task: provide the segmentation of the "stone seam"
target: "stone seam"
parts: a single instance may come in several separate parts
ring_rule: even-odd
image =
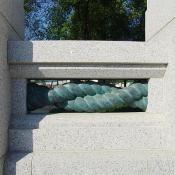
[[[174,17],[162,27],[153,35],[144,42],[148,42],[155,38],[159,33],[160,33],[169,25],[175,20],[175,17]]]
[[[0,16],[5,19],[5,20],[7,24],[17,35],[21,40],[23,39],[13,26],[11,25],[8,19],[4,16],[2,12],[0,12]]]

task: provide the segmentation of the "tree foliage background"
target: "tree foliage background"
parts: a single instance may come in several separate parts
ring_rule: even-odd
[[[145,41],[145,22],[146,0],[37,0],[37,2],[33,0],[25,0],[26,24],[26,39],[31,39],[35,40],[39,39],[56,40],[118,40]]]

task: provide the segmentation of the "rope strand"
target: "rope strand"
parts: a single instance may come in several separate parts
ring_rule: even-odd
[[[148,99],[147,101],[148,89],[148,85],[139,83],[132,84],[131,86],[120,89],[115,87],[93,83],[66,83],[68,84],[59,85],[52,89],[45,88],[42,86],[34,85],[30,84],[28,87],[28,110],[32,110],[48,105],[53,105],[65,111],[86,112],[112,112],[125,107],[137,108],[143,111],[145,111],[147,107]]]

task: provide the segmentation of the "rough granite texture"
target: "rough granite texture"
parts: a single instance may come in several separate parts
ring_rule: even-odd
[[[10,74],[13,79],[12,84],[15,88],[12,92],[12,108],[13,114],[9,132],[9,147],[12,152],[7,156],[5,164],[5,175],[106,175],[175,175],[175,115],[175,57],[175,7],[174,0],[148,0],[148,6],[146,16],[146,42],[80,41],[35,41],[31,42],[17,41],[10,41],[8,45],[8,59],[10,66]],[[72,114],[42,115],[36,116],[26,115],[26,87],[24,78],[52,78],[54,77],[61,78],[79,78],[83,77],[114,78],[149,78],[149,102],[147,113],[105,114]],[[3,66],[0,67],[0,78],[5,84],[0,84],[0,97],[4,98],[0,102],[0,115],[2,126],[0,123],[0,138],[5,138],[0,140],[0,157],[5,152],[7,124],[8,102],[10,100],[4,97],[10,96],[8,88],[9,84],[8,68],[6,58],[0,62]],[[5,44],[11,30],[8,24],[3,21],[7,20],[0,16],[0,25],[0,48],[3,52],[0,51],[0,57],[7,58],[6,45]],[[5,31],[5,35],[1,35]]]
[[[20,151],[29,152],[35,152],[35,153],[43,151],[51,152],[68,151],[96,151],[103,150],[105,151],[127,149],[162,149],[166,147],[166,135],[164,132],[166,128],[165,124],[164,126],[165,119],[162,115],[158,114],[140,113],[95,113],[90,115],[87,113],[65,113],[67,114],[61,113],[63,114],[43,115],[30,115],[24,116],[20,118],[14,118],[11,123],[9,133],[9,149],[14,152]]]
[[[53,153],[55,152],[36,153],[38,154],[32,153],[27,155],[25,154],[12,154],[8,157],[5,168],[7,169],[5,175],[67,175],[175,175],[175,153],[171,151],[166,151],[162,150],[156,151],[143,151],[145,150],[134,151],[130,150],[126,151],[120,151],[115,151],[103,152],[99,151],[95,152],[61,152]]]
[[[174,0],[155,0],[157,1],[151,0],[147,0],[147,4],[146,21],[146,40],[148,41],[155,37],[165,26],[166,29],[166,25],[172,21],[175,16],[175,5]]]
[[[134,152],[130,151],[126,152],[119,151],[118,152],[114,152],[80,153],[70,153],[51,154],[47,156],[43,154],[39,154],[33,158],[34,165],[32,172],[35,175],[51,175],[62,174],[66,175],[70,174],[79,175],[83,174],[88,175],[108,175],[106,174],[115,175],[123,175],[121,174],[130,175],[138,175],[143,174],[148,175],[169,175],[174,174],[175,170],[174,153],[170,154],[158,152],[149,152],[139,151]],[[48,162],[49,157],[52,161]]]
[[[4,175],[32,175],[32,156],[33,158],[32,154],[22,153],[13,153],[9,154],[7,159],[5,163],[4,169],[5,169]]]
[[[7,149],[8,128],[10,113],[11,113],[10,108],[10,100],[11,96],[10,89],[10,80],[9,67],[7,61],[7,44],[8,40],[19,40],[23,38],[23,27],[24,29],[23,20],[24,19],[23,15],[22,0],[1,0],[0,3],[0,175],[4,174],[3,173],[3,167],[4,157],[6,153]]]
[[[4,156],[2,157],[0,157],[0,174],[2,175],[3,173],[4,160]]]
[[[163,113],[164,111],[164,105],[163,101],[164,97],[164,82],[163,78],[151,78],[149,81],[148,92],[148,96],[149,102],[147,108],[147,112],[152,113]]]
[[[68,78],[66,79],[73,78],[106,78],[106,79],[110,78],[117,79],[126,78],[131,78],[131,79],[136,77],[141,79],[154,78],[161,78],[164,76],[166,69],[166,64],[154,64],[146,65],[142,64],[134,65],[122,64],[124,65],[116,64],[115,66],[115,63],[109,65],[104,63],[100,63],[95,65],[92,64],[88,65],[84,64],[86,65],[77,66],[76,64],[72,65],[67,64],[69,65],[52,64],[49,63],[45,64],[41,64],[33,65],[35,64],[17,65],[11,65],[10,68],[10,72],[12,77],[15,78],[51,78],[49,77],[56,78],[62,78],[60,79]]]
[[[23,17],[24,12],[23,3],[25,1],[21,0],[1,0],[0,3],[0,15],[3,16],[8,24],[17,35],[21,37],[19,38],[22,39],[24,38],[24,15]],[[12,41],[12,38],[8,38],[11,39]]]
[[[165,53],[163,49],[160,53],[160,49],[158,45],[151,46],[145,42],[138,42],[124,41],[126,42],[114,41],[34,41],[30,42],[24,41],[15,42],[11,41],[8,45],[9,49],[9,63],[64,63],[66,64],[71,63],[78,64],[92,63],[96,64],[101,63],[113,63],[111,64],[120,63],[140,64],[151,63],[161,63],[166,64],[168,60],[167,59],[166,51]]]
[[[22,115],[27,113],[26,100],[27,96],[26,98],[26,87],[27,89],[26,84],[27,86],[26,81],[25,79],[11,79],[11,95],[12,93],[11,102],[11,107],[12,105],[11,114],[13,115],[20,116],[18,117],[22,116]]]
[[[26,152],[49,151],[74,151],[81,150],[79,151],[104,150],[131,149],[162,149],[166,147],[166,134],[164,133],[165,129],[161,124],[156,126],[153,125],[143,126],[141,122],[141,126],[137,125],[136,127],[131,124],[130,126],[121,126],[121,123],[114,121],[116,123],[112,127],[108,126],[106,127],[94,126],[86,124],[83,128],[82,126],[77,127],[73,126],[58,126],[50,124],[46,128],[40,129],[9,129],[9,141],[10,139],[9,147],[10,151],[22,151]]]
[[[164,124],[166,120],[165,116],[161,114],[147,113],[139,112],[141,113],[91,113],[91,115],[88,114],[90,113],[66,113],[50,114],[46,115],[44,114],[38,115],[40,114],[32,115],[34,114],[28,115],[24,115],[19,118],[20,117],[14,116],[12,117],[11,122],[10,129],[43,129],[41,130],[46,129],[48,130],[52,125],[52,128],[71,127],[117,127],[115,126],[122,127],[138,127],[155,126],[160,126]]]

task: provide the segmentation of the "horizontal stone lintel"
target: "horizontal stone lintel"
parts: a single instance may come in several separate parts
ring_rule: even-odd
[[[80,64],[76,63],[78,64],[12,64],[10,65],[10,69],[11,77],[14,78],[25,78],[29,79],[33,78],[56,78],[60,79],[79,78],[103,78],[110,79],[131,78],[162,78],[164,75],[166,70],[167,64],[115,64],[117,63],[109,64]]]
[[[160,46],[158,44],[154,44],[147,42],[142,42],[120,41],[31,41],[8,41],[8,60],[10,64],[15,64],[26,63],[30,64],[39,63],[83,63],[123,63],[127,64],[150,63],[164,63],[164,64],[168,63],[168,59],[167,54],[165,49],[160,49]]]

